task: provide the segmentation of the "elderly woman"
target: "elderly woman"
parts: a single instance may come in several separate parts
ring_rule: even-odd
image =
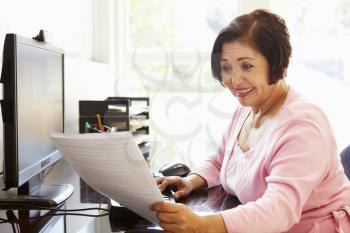
[[[250,13],[237,17],[225,28],[220,32],[214,44],[211,59],[213,76],[229,89],[242,105],[237,109],[216,153],[205,160],[198,169],[185,178],[175,177],[166,177],[156,180],[163,191],[168,185],[176,189],[175,196],[179,198],[187,195],[193,190],[221,185],[227,192],[237,196],[243,205],[206,216],[198,216],[184,205],[164,202],[153,205],[152,209],[156,211],[161,227],[167,232],[204,232],[275,233],[279,232],[314,233],[350,232],[350,184],[345,175],[337,153],[336,144],[329,122],[321,109],[306,100],[286,83],[285,78],[291,54],[289,34],[283,19],[277,15],[265,10],[256,10]]]

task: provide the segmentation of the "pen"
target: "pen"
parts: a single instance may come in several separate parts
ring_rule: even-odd
[[[97,129],[96,127],[92,127],[94,128],[89,128],[92,130],[97,132],[102,133],[102,131]]]
[[[96,117],[97,117],[97,121],[100,131],[104,132],[104,127],[103,127],[100,114],[97,114]]]

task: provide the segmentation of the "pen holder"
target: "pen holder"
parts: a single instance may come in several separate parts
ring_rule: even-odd
[[[97,124],[89,124],[89,126],[85,126],[84,134],[85,133],[110,133],[117,132],[117,129],[115,127],[111,127],[104,125],[102,125],[103,129],[103,131],[101,131],[99,125]]]

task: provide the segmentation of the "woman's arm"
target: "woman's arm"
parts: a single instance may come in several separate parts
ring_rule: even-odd
[[[303,208],[313,190],[326,174],[330,163],[331,152],[334,145],[331,132],[321,132],[327,127],[321,124],[317,127],[311,123],[304,121],[294,122],[279,128],[278,132],[271,137],[270,143],[274,143],[273,149],[266,159],[265,163],[262,167],[267,174],[265,178],[267,185],[265,192],[262,196],[255,201],[251,201],[245,204],[232,209],[226,210],[221,212],[228,232],[232,233],[245,232],[255,233],[280,232],[285,232],[300,220]]]
[[[191,186],[191,191],[200,189],[204,189],[208,187],[206,180],[202,177],[201,176],[194,173],[193,173],[188,176],[184,178],[183,178],[185,182],[188,182]]]
[[[225,223],[221,214],[215,214],[206,216],[203,217],[206,224],[207,233],[227,233]]]

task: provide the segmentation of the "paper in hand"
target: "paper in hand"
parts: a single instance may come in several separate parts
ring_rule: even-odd
[[[78,134],[71,134],[53,133],[51,137],[56,147],[60,150],[64,157],[72,166],[83,180],[90,186],[101,193],[110,198],[150,221],[157,224],[158,222],[155,212],[150,210],[150,206],[155,203],[163,201],[162,195],[154,179],[142,154],[135,142],[130,132],[119,132],[114,134],[102,133]]]

